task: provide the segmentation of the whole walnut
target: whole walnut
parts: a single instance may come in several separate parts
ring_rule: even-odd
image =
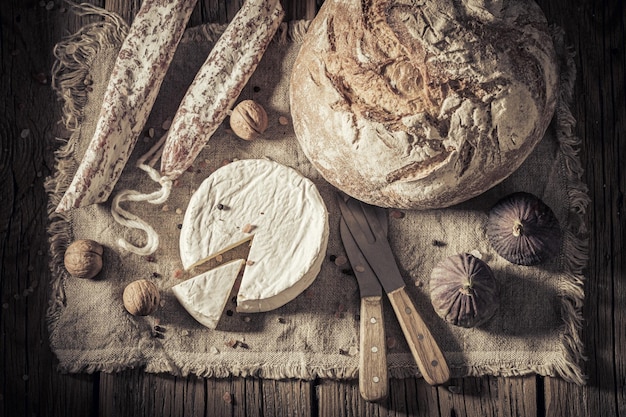
[[[132,282],[125,287],[123,294],[123,302],[124,306],[129,313],[136,316],[146,316],[152,314],[158,309],[160,302],[160,293],[158,287],[152,282],[145,279],[141,279]]]
[[[268,117],[264,108],[259,104],[252,100],[244,100],[237,105],[233,110],[230,117],[230,127],[237,136],[245,140],[251,140],[260,136],[268,127]]]
[[[78,278],[89,279],[93,278],[101,271],[103,264],[102,258],[103,252],[103,248],[101,244],[95,241],[87,239],[73,241],[66,250],[64,256],[64,264],[67,271],[73,276]]]

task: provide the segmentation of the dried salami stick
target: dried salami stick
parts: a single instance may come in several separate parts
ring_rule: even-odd
[[[278,0],[247,0],[243,5],[214,46],[185,95],[173,120],[164,147],[161,159],[161,175],[173,180],[180,176],[193,162],[211,136],[223,121],[251,76],[281,23],[284,16],[284,10]]]
[[[164,78],[197,0],[144,0],[138,13],[133,22],[117,56],[105,94],[95,132],[73,179],[56,209],[58,212],[102,202],[108,199],[124,168],[149,115]]]

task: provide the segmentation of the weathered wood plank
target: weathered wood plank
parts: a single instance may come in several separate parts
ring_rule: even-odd
[[[577,132],[582,141],[581,156],[585,171],[584,178],[589,187],[592,202],[588,210],[588,222],[590,226],[590,258],[587,273],[583,337],[589,359],[585,367],[589,377],[588,386],[579,387],[555,378],[545,378],[546,415],[623,415],[625,406],[624,391],[626,351],[624,345],[626,335],[623,308],[626,297],[624,259],[624,247],[623,192],[626,182],[626,171],[622,168],[625,149],[623,138],[626,118],[624,89],[626,57],[624,25],[626,17],[623,2],[591,1],[559,2],[540,1],[550,19],[564,28],[570,42],[576,48],[577,78],[573,113],[577,121]]]
[[[141,369],[135,369],[113,374],[101,374],[99,388],[99,415],[104,416],[118,417],[131,416],[135,417],[164,416],[185,416],[200,417],[220,414],[206,414],[205,395],[205,380],[197,377],[179,378],[171,375],[146,373]]]
[[[285,417],[290,416],[297,417],[310,417],[314,415],[312,411],[314,408],[314,393],[315,391],[314,382],[297,380],[263,380],[259,382],[261,386],[260,397],[261,412],[259,415],[266,416]]]
[[[0,384],[0,415],[71,415],[71,409],[82,415],[90,415],[93,411],[93,377],[60,375],[55,368],[54,357],[49,347],[45,316],[49,291],[49,279],[47,251],[46,214],[47,198],[43,186],[44,178],[50,174],[52,145],[59,114],[55,96],[50,88],[49,69],[52,63],[52,45],[64,35],[69,26],[66,12],[56,4],[12,1],[0,4],[0,13],[2,17],[0,94],[5,98],[0,105],[3,119],[0,129],[0,179],[2,184],[0,196],[0,278],[0,323],[2,366]]]
[[[190,19],[189,25],[190,27],[199,25],[205,22],[211,22],[222,23],[226,22],[226,15],[225,8],[222,2],[213,0],[198,0],[196,7]]]
[[[318,387],[319,416],[338,417],[364,417],[384,415],[389,416],[421,416],[435,417],[440,415],[438,400],[438,388],[430,386],[421,378],[396,379],[392,377],[389,381],[389,394],[388,398],[379,402],[367,402],[361,398],[358,386],[358,381],[321,381]]]
[[[313,383],[295,380],[279,381],[250,378],[229,378],[207,379],[190,376],[186,378],[179,378],[169,375],[146,374],[140,369],[111,374],[100,374],[99,411],[101,416],[121,417],[128,416],[138,417],[161,416],[244,416],[248,417],[261,416],[299,416],[306,417],[311,416],[313,393]]]
[[[114,12],[120,15],[126,22],[131,23],[139,10],[142,0],[105,0],[103,7],[107,10]],[[93,4],[92,0],[87,2]]]
[[[439,388],[439,396],[441,416],[456,416],[460,417],[471,416],[538,416],[537,401],[537,385],[535,376],[504,378],[485,376],[486,377],[457,379],[448,389]]]

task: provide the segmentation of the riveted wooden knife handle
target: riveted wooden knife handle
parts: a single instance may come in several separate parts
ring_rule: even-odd
[[[365,400],[373,402],[382,400],[387,397],[388,391],[388,373],[386,357],[386,344],[381,296],[361,297],[360,324],[360,352],[359,375],[359,387],[361,395]]]
[[[432,385],[444,384],[450,378],[449,369],[445,358],[433,336],[412,302],[406,292],[405,287],[402,287],[388,294],[391,303],[417,365],[426,382]]]

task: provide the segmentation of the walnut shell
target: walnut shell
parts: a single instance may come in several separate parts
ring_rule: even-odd
[[[259,104],[252,100],[244,100],[237,105],[233,110],[230,117],[230,127],[237,136],[245,140],[251,140],[260,136],[268,127],[268,117],[264,108]]]
[[[532,194],[524,192],[516,192],[501,199],[494,205],[489,214],[487,229],[487,236],[494,250],[502,257],[513,263],[521,265],[533,265],[538,264],[558,254],[560,249],[561,231],[558,220],[552,210],[538,197]]]
[[[71,245],[69,245],[64,254],[64,264],[67,271],[74,277],[86,279],[92,279],[101,271],[103,264],[102,258],[103,248],[101,244],[95,241],[87,239],[75,240]]]
[[[483,261],[470,254],[464,253],[449,257],[440,262],[432,271],[430,281],[430,293],[432,305],[439,316],[451,324],[467,328],[479,326],[491,318],[497,310],[499,305],[499,293],[498,284],[490,267]]]
[[[157,286],[152,282],[145,279],[140,279],[128,284],[124,290],[123,295],[123,302],[124,306],[129,313],[136,316],[146,316],[152,314],[158,309],[160,302],[160,293]]]

